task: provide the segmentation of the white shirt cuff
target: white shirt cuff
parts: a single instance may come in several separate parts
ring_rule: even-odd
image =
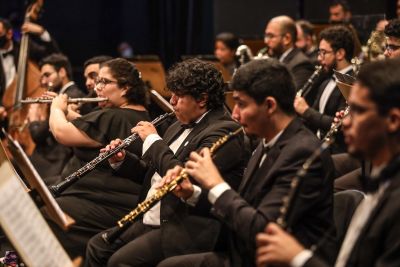
[[[194,191],[191,197],[185,200],[182,201],[186,202],[189,205],[193,207],[196,206],[197,203],[199,199],[200,195],[202,191],[202,190],[199,186],[195,185],[193,185]]]
[[[51,41],[51,37],[48,31],[46,30],[40,35],[40,39],[45,42],[49,42]]]
[[[310,250],[304,250],[302,251],[294,257],[290,263],[290,266],[293,267],[301,267],[313,256],[313,252]]]
[[[122,164],[123,162],[124,161],[120,161],[115,163],[110,163],[111,168],[115,170],[118,170]]]
[[[221,183],[215,186],[209,190],[208,198],[211,204],[214,205],[214,204],[219,197],[226,191],[232,188],[228,185],[228,184],[224,182],[225,183]]]
[[[146,154],[145,153],[155,141],[162,140],[162,138],[157,134],[151,134],[147,136],[143,143],[142,150],[142,155]]]

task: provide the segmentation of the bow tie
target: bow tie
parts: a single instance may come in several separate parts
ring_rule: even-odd
[[[191,129],[195,127],[196,123],[194,122],[190,122],[192,123],[185,124],[181,124],[181,127],[184,129]]]
[[[10,55],[14,56],[13,55],[13,50],[8,51],[3,53],[1,53],[3,58],[5,58]]]

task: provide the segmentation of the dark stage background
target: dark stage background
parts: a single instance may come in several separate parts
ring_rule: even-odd
[[[118,55],[117,46],[122,42],[128,42],[133,48],[134,54],[158,54],[166,67],[179,60],[182,54],[213,54],[213,39],[216,33],[224,31],[230,31],[244,38],[261,38],[267,21],[272,17],[277,15],[286,14],[296,19],[304,18],[317,23],[327,22],[329,1],[313,0],[282,0],[278,1],[258,0],[114,0],[45,0],[43,13],[38,22],[45,26],[59,44],[63,52],[70,58],[76,74],[75,79],[79,81],[82,69],[81,65],[86,59],[99,54]],[[395,17],[396,0],[349,0],[353,14],[385,14],[389,18]],[[16,29],[21,25],[26,4],[26,0],[0,0],[0,16],[11,20]]]

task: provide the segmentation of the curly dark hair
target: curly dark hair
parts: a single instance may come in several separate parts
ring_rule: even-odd
[[[386,36],[391,37],[400,38],[400,19],[393,19],[389,21],[389,22],[385,27],[384,32]]]
[[[229,48],[234,51],[238,48],[241,43],[240,42],[239,38],[232,33],[228,32],[224,32],[220,33],[216,36],[215,41],[220,41],[224,44]]]
[[[350,62],[354,54],[354,40],[353,35],[349,29],[342,25],[336,25],[338,26],[334,26],[324,29],[320,34],[320,40],[324,40],[327,41],[335,52],[342,48],[345,52],[346,54],[345,56],[346,60]]]
[[[137,104],[147,106],[147,89],[145,85],[140,76],[141,76],[139,72],[136,68],[134,64],[125,59],[121,58],[115,58],[101,63],[100,68],[104,67],[108,67],[112,75],[117,81],[119,87],[128,87],[127,91],[125,95],[129,103],[133,104]]]
[[[225,90],[224,83],[221,72],[217,70],[214,64],[202,61],[198,59],[189,59],[182,62],[175,64],[168,72],[166,79],[167,88],[169,90],[177,95],[189,95],[197,100],[201,100],[205,93],[207,96],[207,109],[212,109],[222,107],[224,103],[224,92]]]
[[[283,112],[291,115],[296,114],[293,105],[296,92],[293,78],[286,66],[285,66],[277,60],[270,58],[272,59],[260,60],[254,60],[240,67],[234,75],[230,86],[233,90],[242,91],[254,99],[257,104],[262,104],[266,97],[270,96],[274,98]]]
[[[394,59],[381,60],[365,64],[360,70],[358,74],[357,79],[360,83],[368,89],[370,99],[375,102],[381,115],[386,115],[391,108],[400,108],[400,77],[399,73],[400,61],[399,57]]]

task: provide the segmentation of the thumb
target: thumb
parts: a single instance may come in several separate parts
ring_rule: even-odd
[[[275,235],[279,234],[283,232],[283,229],[275,223],[269,223],[266,229],[266,232],[271,235]]]

